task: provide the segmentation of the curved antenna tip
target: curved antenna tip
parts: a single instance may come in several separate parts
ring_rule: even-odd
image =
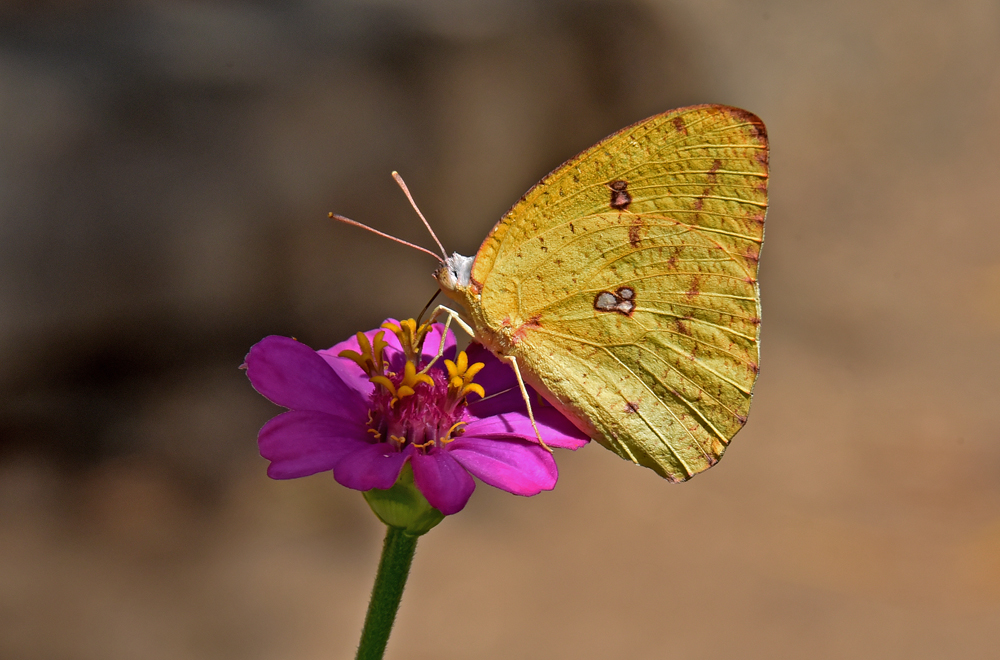
[[[404,193],[413,208],[418,215],[438,246],[445,261],[449,258],[446,251],[427,220],[417,206],[408,188],[402,178],[397,171],[393,171],[392,176]]]

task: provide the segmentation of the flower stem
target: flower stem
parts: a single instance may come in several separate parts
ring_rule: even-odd
[[[356,660],[381,660],[397,613],[415,552],[418,536],[411,536],[402,529],[387,525],[387,532],[357,653]]]

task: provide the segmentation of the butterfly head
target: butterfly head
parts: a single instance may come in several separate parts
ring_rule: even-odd
[[[463,293],[469,288],[471,281],[471,274],[474,257],[461,255],[454,252],[451,257],[447,258],[435,272],[434,276],[444,293],[450,297],[455,298],[455,293]]]

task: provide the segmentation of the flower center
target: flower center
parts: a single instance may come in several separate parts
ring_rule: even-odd
[[[430,359],[422,354],[423,343],[432,324],[426,323],[418,326],[415,320],[408,319],[396,324],[387,321],[382,327],[393,332],[399,340],[405,357],[402,371],[393,371],[385,357],[384,330],[377,333],[371,343],[363,333],[356,334],[361,352],[343,350],[338,355],[352,360],[367,373],[375,387],[371,395],[368,426],[374,442],[387,442],[401,450],[409,444],[426,453],[453,441],[463,430],[467,394],[476,393],[481,397],[486,394],[481,386],[471,381],[483,367],[483,362],[470,365],[465,351],[458,353],[456,361],[444,360],[446,371],[431,368],[440,356]]]

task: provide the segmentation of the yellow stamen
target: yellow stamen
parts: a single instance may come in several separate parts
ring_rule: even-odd
[[[465,377],[467,381],[470,381],[484,368],[485,364],[481,362],[478,362],[471,365],[466,371]],[[464,351],[462,354],[465,355]]]
[[[466,425],[467,423],[463,421],[459,421],[451,426],[446,434],[446,437],[440,439],[441,444],[445,444],[453,441],[456,439],[455,434],[458,429],[462,426]]]
[[[370,343],[367,337],[359,331],[356,336],[359,346],[360,352],[349,349],[345,349],[338,353],[338,357],[342,357],[352,360],[370,377],[384,372],[383,350],[387,344],[383,339],[384,331],[375,335],[374,342]]]
[[[467,354],[462,350],[458,355],[455,362],[445,359],[445,364],[449,377],[449,393],[456,398],[466,397],[470,393],[477,393],[481,397],[485,397],[485,392],[481,385],[472,383],[473,378],[485,367],[484,363],[477,362],[470,365]]]
[[[362,355],[371,355],[371,345],[368,340],[365,334],[359,331],[356,335]]]
[[[470,383],[464,387],[461,391],[461,396],[467,396],[471,392],[478,394],[480,398],[485,398],[485,392],[484,388],[480,385],[476,383]]]
[[[338,353],[338,357],[348,358],[356,363],[364,372],[368,373],[366,357],[350,349],[345,349]]]
[[[383,323],[382,327],[392,331],[398,338],[408,362],[412,362],[416,365],[420,362],[422,348],[426,335],[433,326],[429,323],[425,323],[418,326],[414,319],[405,319],[397,323],[387,322]]]
[[[418,383],[422,382],[427,384],[433,386],[434,382],[432,378],[426,374],[416,372],[416,366],[411,362],[407,362],[404,367],[404,376],[401,384],[408,386],[413,387]]]
[[[374,384],[380,385],[386,389],[393,397],[397,397],[397,390],[389,378],[383,375],[371,376],[369,380]]]
[[[374,336],[373,345],[373,356],[375,365],[378,372],[380,373],[384,372],[384,350],[388,344],[384,339],[385,331],[380,331]]]

